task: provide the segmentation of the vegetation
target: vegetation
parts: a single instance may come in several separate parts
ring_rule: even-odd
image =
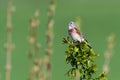
[[[79,77],[79,80],[104,80],[108,79],[106,77],[106,73],[102,72],[98,77],[94,77],[94,75],[97,71],[97,63],[96,65],[95,60],[99,55],[95,53],[92,47],[87,43],[81,42],[82,43],[75,41],[71,40],[68,36],[67,38],[64,38],[63,41],[67,46],[67,48],[65,52],[66,54],[66,63],[71,65],[71,69],[67,72],[67,75],[74,78],[76,80],[78,80]]]

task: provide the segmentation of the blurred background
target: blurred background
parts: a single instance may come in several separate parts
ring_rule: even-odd
[[[104,53],[107,48],[107,37],[112,33],[114,33],[116,37],[115,41],[115,45],[111,60],[110,61],[110,71],[108,76],[108,80],[119,80],[120,78],[119,73],[120,75],[120,69],[119,71],[120,65],[119,59],[120,55],[120,49],[119,51],[120,45],[119,43],[120,39],[119,35],[120,33],[120,0],[55,0],[56,6],[54,18],[55,23],[53,27],[54,38],[53,41],[53,53],[51,57],[52,69],[52,76],[51,74],[52,79],[50,80],[69,80],[65,74],[67,71],[68,65],[66,65],[65,58],[65,49],[66,47],[62,42],[63,37],[69,36],[68,35],[67,29],[68,31],[68,22],[71,21],[75,21],[75,18],[78,17],[80,18],[81,24],[80,22],[81,28],[83,33],[94,49],[96,53],[100,54],[100,57],[95,61],[98,65],[98,73],[102,71],[102,69],[104,62]],[[50,4],[50,0],[13,0],[12,3],[15,10],[16,11],[12,13],[12,24],[13,28],[12,33],[12,41],[15,46],[15,47],[12,52],[12,61],[11,80],[27,80],[29,73],[29,63],[28,54],[29,46],[28,42],[29,28],[29,20],[32,15],[34,15],[35,10],[38,9],[40,13],[39,19],[40,23],[37,34],[38,34],[38,41],[41,45],[40,50],[40,54],[41,58],[43,57],[45,53],[46,37],[46,28],[48,20],[48,15],[47,17],[49,2]],[[5,79],[5,75],[6,55],[6,51],[4,47],[7,41],[6,24],[6,18],[7,12],[6,14],[7,6],[7,0],[0,0],[0,80],[4,80]]]

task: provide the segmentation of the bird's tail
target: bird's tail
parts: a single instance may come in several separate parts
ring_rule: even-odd
[[[92,49],[92,46],[89,44],[86,45],[91,49]]]
[[[92,48],[92,47],[86,39],[84,41],[91,50]]]

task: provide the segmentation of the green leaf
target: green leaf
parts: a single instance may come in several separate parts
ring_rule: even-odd
[[[74,47],[74,52],[78,52],[79,50],[79,48],[78,47]]]

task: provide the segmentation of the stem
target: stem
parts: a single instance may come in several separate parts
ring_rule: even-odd
[[[106,73],[110,72],[109,71],[109,65],[111,57],[112,57],[113,51],[114,46],[115,36],[116,35],[112,34],[108,37],[108,44],[107,49],[104,54],[105,56],[104,55],[105,59],[103,67],[103,71]]]
[[[39,20],[38,19],[39,15],[39,11],[37,10],[36,9],[35,15],[31,18],[30,23],[30,30],[29,43],[30,47],[29,52],[30,66],[30,75],[29,79],[31,80],[35,79],[35,78],[39,80],[40,69],[39,69],[41,62],[40,64],[40,59],[39,52],[40,48],[39,44],[37,40],[37,29],[39,25]]]
[[[47,71],[46,70],[47,78],[49,80],[50,80],[51,66],[50,58],[52,53],[53,53],[53,51],[52,47],[53,43],[52,44],[53,40],[53,30],[52,32],[53,26],[53,20],[55,8],[55,4],[54,0],[51,0],[50,3],[48,11],[48,17],[47,30],[46,41],[47,39],[46,44],[46,57],[44,58],[47,58],[45,63]]]
[[[7,51],[6,58],[6,69],[5,80],[10,80],[11,70],[11,60],[12,46],[12,24],[11,20],[12,12],[11,5],[12,7],[12,0],[8,0],[7,14],[7,40],[6,53]]]

